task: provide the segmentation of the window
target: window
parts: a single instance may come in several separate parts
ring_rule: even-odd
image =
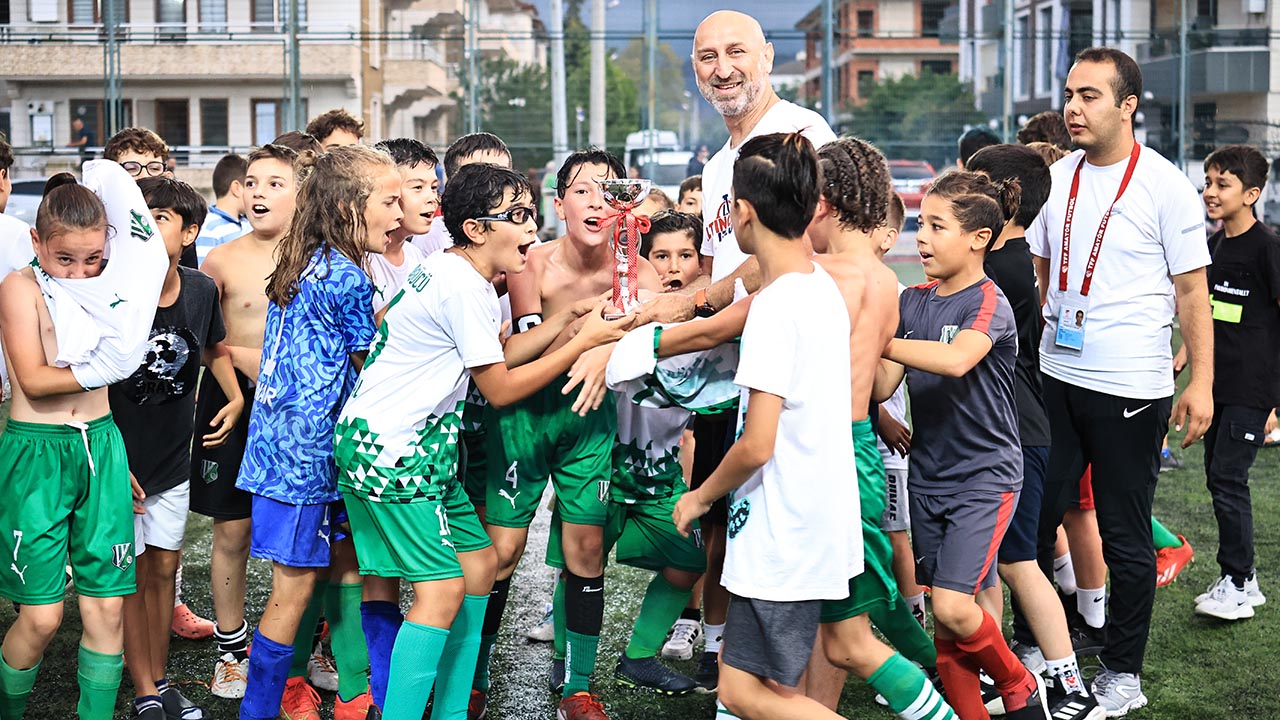
[[[199,101],[199,108],[202,132],[202,144],[208,146],[229,146],[229,139],[228,120],[229,116],[227,99],[205,99]]]
[[[29,0],[28,5],[29,19],[33,22],[59,22],[58,0]]]
[[[155,130],[165,141],[169,146],[185,146],[190,145],[190,101],[186,99],[155,100],[156,125]]]
[[[936,38],[940,36],[940,27],[947,10],[951,3],[945,0],[923,0],[921,4],[921,36]]]
[[[1196,12],[1197,16],[1195,22],[1196,29],[1209,29],[1215,27],[1218,21],[1218,0],[1197,0],[1196,5]]]
[[[857,37],[872,37],[875,31],[874,22],[874,16],[875,14],[873,10],[859,10],[856,15],[857,33]]]
[[[1093,44],[1093,6],[1091,1],[1073,0],[1069,9],[1069,28],[1064,29],[1069,32],[1068,45],[1068,57],[1073,58],[1082,50],[1089,47]]]
[[[262,31],[281,31],[288,20],[291,0],[251,0],[252,22],[255,30]],[[305,29],[307,20],[307,0],[296,0],[298,6],[299,24],[299,29]]]
[[[859,99],[865,99],[873,90],[876,83],[875,72],[871,70],[859,70],[857,73],[857,92]]]
[[[252,100],[252,107],[253,113],[252,122],[253,126],[252,131],[255,145],[263,145],[269,143],[280,134],[280,124],[283,103],[278,100]]]
[[[1052,21],[1053,7],[1040,8],[1037,20],[1037,39],[1038,51],[1036,93],[1039,96],[1051,95],[1052,81],[1054,67],[1053,56],[1054,44],[1052,29]]]
[[[109,138],[105,133],[108,124],[103,99],[73,99],[69,101],[70,119],[82,119],[86,127],[94,134],[96,145],[104,145]],[[122,121],[116,129],[133,126],[132,105],[131,101],[122,100]]]
[[[11,17],[10,0],[0,0],[0,25],[8,25],[11,21]]]
[[[186,0],[156,0],[156,21],[158,25],[157,39],[161,41],[180,41],[185,40],[186,32]]]
[[[216,33],[227,32],[227,0],[198,0],[198,13],[201,32]]]
[[[1015,97],[1026,98],[1030,93],[1030,83],[1032,66],[1034,58],[1028,51],[1031,39],[1030,24],[1030,15],[1025,14],[1015,18],[1015,27],[1013,35],[1013,50],[1015,75],[1013,88]]]
[[[951,60],[923,60],[920,64],[920,69],[922,73],[931,73],[935,75],[948,75],[953,72]]]
[[[110,0],[68,0],[68,7],[70,23],[74,25],[94,25],[101,22]],[[127,23],[129,19],[129,5],[128,0],[114,0],[115,19],[117,24]]]

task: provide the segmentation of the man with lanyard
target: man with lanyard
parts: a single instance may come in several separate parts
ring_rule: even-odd
[[[1205,268],[1209,263],[1202,212],[1189,179],[1156,152],[1135,142],[1132,122],[1141,92],[1141,72],[1132,58],[1111,48],[1088,48],[1078,55],[1066,81],[1064,117],[1078,150],[1052,166],[1053,191],[1028,234],[1046,319],[1041,348],[1045,403],[1050,419],[1052,445],[1039,533],[1041,558],[1052,557],[1053,536],[1086,466],[1092,465],[1093,488],[1105,560],[1113,578],[1107,641],[1093,691],[1110,718],[1146,705],[1139,678],[1149,631],[1155,589],[1156,567],[1150,520],[1162,441],[1170,423],[1186,431],[1183,448],[1201,438],[1212,417],[1212,331]],[[1175,407],[1170,327],[1176,310],[1189,356],[1200,359]]]
[[[777,97],[770,81],[774,52],[757,20],[743,13],[725,10],[712,13],[697,27],[691,59],[700,93],[723,116],[730,138],[702,169],[704,239],[701,247],[704,275],[710,275],[711,285],[691,288],[687,294],[664,293],[641,311],[641,321],[676,322],[713,314],[735,301],[735,281],[740,278],[747,292],[759,289],[762,280],[757,260],[740,250],[729,216],[733,167],[743,142],[760,135],[800,131],[817,148],[836,138],[823,116]],[[727,511],[721,499],[701,521],[708,554],[708,569],[703,588],[703,619],[706,626],[706,642],[696,678],[706,690],[714,690],[717,677],[716,657],[728,602],[728,593],[720,585],[720,570],[723,564]],[[696,452],[691,484],[696,489],[718,465],[733,439],[737,416],[736,409],[717,416],[697,416],[694,428]]]

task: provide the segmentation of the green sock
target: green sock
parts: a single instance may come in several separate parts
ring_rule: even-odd
[[[80,696],[77,706],[78,717],[82,720],[111,720],[114,714],[116,698],[121,681],[123,668],[123,653],[107,654],[99,653],[80,646],[78,654],[78,677]]]
[[[339,684],[337,694],[343,702],[348,702],[368,690],[370,666],[367,647],[361,619],[362,584],[329,584],[325,596],[325,613],[330,627],[331,644],[338,673]]]
[[[481,643],[480,634],[489,598],[487,594],[481,596],[465,595],[460,609],[449,631],[449,635],[444,647],[436,682],[432,720],[466,720],[472,685],[472,671],[477,661]]]
[[[384,720],[419,720],[423,714],[436,677],[442,654],[449,635],[447,630],[405,621],[398,632],[391,656],[387,697],[383,713]]]
[[[26,670],[14,670],[0,655],[0,718],[7,720],[22,720],[28,698],[32,691],[35,684],[40,663]]]
[[[599,635],[585,635],[566,630],[566,683],[563,695],[566,698],[578,692],[590,692],[590,676],[595,666],[599,641]]]
[[[668,631],[684,609],[691,594],[691,590],[678,588],[666,580],[662,573],[658,571],[649,585],[645,595],[628,645],[625,650],[626,657],[634,659],[654,657],[664,642]]]
[[[552,655],[553,659],[564,660],[566,652],[566,621],[565,598],[566,587],[563,577],[558,577],[553,594],[553,626],[554,630]]]
[[[1164,526],[1152,515],[1151,524],[1155,548],[1159,549],[1174,548],[1181,547],[1183,543],[1178,537]]]
[[[289,678],[306,677],[308,673],[308,662],[314,649],[314,629],[324,609],[324,601],[328,586],[328,581],[317,581],[307,607],[304,612],[295,635],[292,659],[289,672]]]
[[[923,671],[896,652],[878,668],[867,680],[867,684],[884,697],[889,707],[901,717],[907,720],[955,720],[956,716],[952,709],[936,690]]]
[[[917,621],[905,600],[899,596],[892,607],[887,609],[879,605],[868,612],[869,618],[875,626],[884,636],[890,645],[909,660],[925,667],[935,667],[937,663],[937,653],[933,640]]]
[[[477,663],[471,688],[488,694],[490,687],[490,677],[489,668],[492,649],[496,643],[497,635],[481,635]]]

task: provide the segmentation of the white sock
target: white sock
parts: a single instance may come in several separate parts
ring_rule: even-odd
[[[915,595],[904,597],[906,603],[915,618],[921,622],[922,628],[925,624],[926,611],[925,604],[924,593],[921,592]]]
[[[1094,589],[1079,588],[1076,593],[1078,610],[1088,625],[1093,628],[1101,628],[1105,623],[1105,587]]]
[[[1072,560],[1070,551],[1059,557],[1054,559],[1053,564],[1054,579],[1060,590],[1065,594],[1072,594],[1077,591],[1077,587]]]
[[[716,625],[704,623],[704,652],[718,653],[721,648],[725,624],[720,624]]]
[[[1083,695],[1088,694],[1082,679],[1076,655],[1073,653],[1059,660],[1052,660],[1046,659],[1046,667],[1048,674],[1058,678],[1063,689],[1068,693]]]
[[[175,608],[183,604],[182,595],[182,564],[180,562],[177,568],[175,579],[175,585],[174,606]]]

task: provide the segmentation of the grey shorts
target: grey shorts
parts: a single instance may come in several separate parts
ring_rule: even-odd
[[[795,687],[801,679],[816,640],[822,604],[821,600],[782,602],[761,600],[732,595],[725,623],[722,661],[736,669],[773,680],[788,687]]]
[[[970,594],[995,586],[998,580],[995,565],[998,551],[1016,507],[1019,493],[984,490],[969,490],[950,495],[923,495],[915,492],[910,496],[912,544],[916,561],[916,580],[918,584]]]
[[[910,527],[910,509],[908,487],[908,468],[886,468],[886,503],[880,527],[886,532],[908,531]]]

